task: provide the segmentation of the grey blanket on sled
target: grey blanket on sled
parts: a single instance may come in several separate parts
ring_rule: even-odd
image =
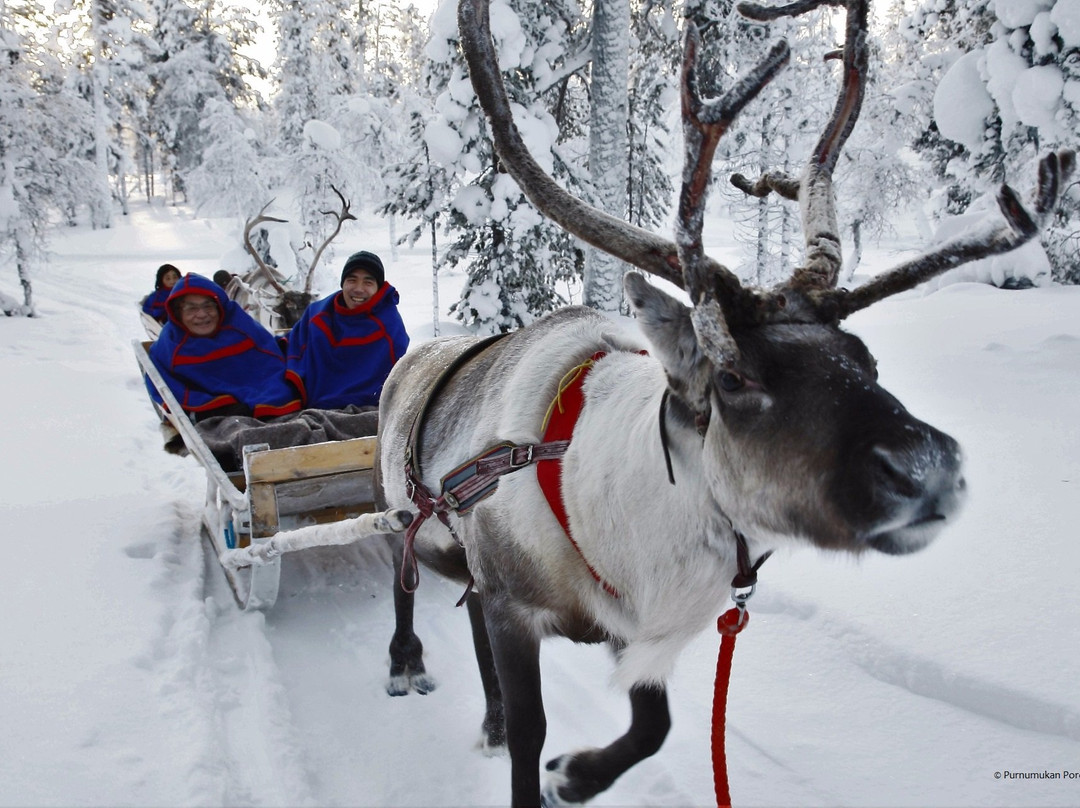
[[[196,424],[198,431],[215,457],[226,471],[235,471],[242,468],[243,445],[267,444],[274,449],[377,435],[378,408],[350,406],[339,410],[326,410],[310,409],[266,421],[244,416],[221,416],[209,418]]]

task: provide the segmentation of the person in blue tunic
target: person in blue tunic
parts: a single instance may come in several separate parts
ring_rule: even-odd
[[[385,279],[383,264],[377,255],[362,250],[350,256],[345,263],[341,277],[341,290],[310,305],[287,336],[287,378],[300,392],[306,408],[339,409],[353,405],[359,407],[376,407],[387,375],[408,348],[409,339],[397,307],[400,295]]]
[[[165,303],[174,286],[181,278],[181,271],[173,265],[167,263],[160,266],[156,273],[155,290],[144,298],[142,304],[142,311],[160,323],[165,323],[168,318]]]
[[[300,395],[285,378],[285,358],[273,335],[226,295],[223,289],[205,277],[190,272],[176,283],[166,302],[168,321],[149,350],[150,357],[183,409],[199,422],[212,416],[235,415],[271,418],[299,411],[301,407]],[[162,403],[156,390],[148,382],[151,398]]]

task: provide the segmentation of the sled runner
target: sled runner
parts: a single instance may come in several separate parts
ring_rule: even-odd
[[[375,513],[373,478],[375,437],[364,437],[271,450],[264,444],[245,446],[242,472],[226,472],[184,412],[148,355],[149,342],[132,341],[139,366],[167,405],[167,409],[154,405],[160,417],[180,434],[190,454],[203,466],[207,477],[207,494],[201,519],[239,605],[245,609],[268,609],[277,600],[282,554],[312,547],[346,544],[377,534],[403,531],[413,518],[407,509]]]

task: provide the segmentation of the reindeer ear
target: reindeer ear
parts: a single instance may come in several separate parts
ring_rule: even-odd
[[[692,309],[650,284],[641,273],[629,272],[624,279],[625,293],[639,321],[640,327],[652,345],[654,353],[665,369],[671,391],[696,412],[706,412],[709,405],[708,378],[711,371],[711,366],[699,345],[692,320]]]

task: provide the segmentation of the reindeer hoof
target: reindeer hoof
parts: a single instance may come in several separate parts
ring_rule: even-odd
[[[437,685],[435,679],[426,673],[421,673],[410,677],[411,688],[417,693],[421,695],[425,695],[436,689]]]
[[[409,679],[408,675],[397,675],[391,677],[388,682],[386,688],[387,694],[394,697],[407,695],[410,692]]]
[[[435,679],[426,673],[412,674],[406,673],[391,676],[385,688],[389,696],[403,696],[413,692],[423,695],[430,693],[438,686]]]
[[[418,674],[401,674],[391,676],[386,687],[387,694],[394,697],[408,695],[411,691],[424,696],[437,688],[437,681],[425,672]]]
[[[548,762],[545,767],[549,773],[546,779],[542,790],[541,801],[541,806],[559,806],[581,804],[564,798],[560,794],[560,790],[570,783],[570,779],[566,772],[566,768],[571,759],[571,755],[563,755]]]
[[[575,802],[564,798],[560,796],[559,787],[566,782],[566,778],[551,778],[545,784],[541,796],[541,804],[542,808],[555,808],[558,806],[565,806],[580,805],[585,804],[582,802]]]
[[[505,741],[499,743],[493,742],[486,732],[482,734],[477,746],[480,750],[482,755],[489,758],[496,758],[505,757],[509,754]]]
[[[412,513],[405,509],[393,509],[385,512],[376,518],[375,526],[378,531],[386,533],[399,533],[403,531],[410,525],[414,518]]]

